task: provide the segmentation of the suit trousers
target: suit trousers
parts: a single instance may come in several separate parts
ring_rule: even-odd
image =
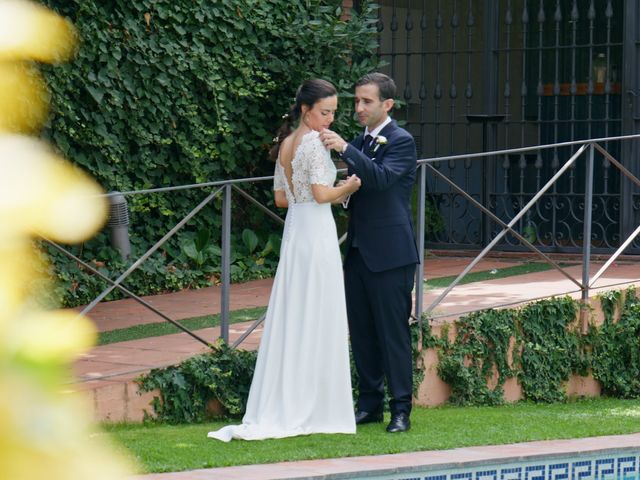
[[[366,265],[361,256],[358,248],[350,248],[345,265],[345,284],[348,318],[352,350],[359,378],[359,387],[358,410],[372,413],[382,410],[384,398],[384,381],[386,377],[390,397],[390,409],[392,414],[406,413],[410,414],[412,402],[412,383],[413,365],[409,324],[412,306],[412,293],[416,265],[412,264],[381,272],[372,272]]]

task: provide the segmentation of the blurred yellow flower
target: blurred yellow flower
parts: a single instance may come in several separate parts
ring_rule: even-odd
[[[106,216],[107,203],[98,184],[77,168],[59,158],[45,143],[17,133],[35,132],[46,119],[48,99],[43,80],[29,61],[56,62],[67,58],[74,52],[75,30],[69,22],[39,5],[19,0],[0,0],[0,226],[0,378],[0,479],[15,480],[110,480],[124,477],[130,470],[113,450],[91,439],[89,409],[77,397],[63,394],[64,382],[69,380],[71,361],[93,345],[97,333],[89,320],[72,312],[44,311],[38,308],[34,299],[43,264],[34,248],[32,236],[39,235],[63,242],[76,242],[86,239],[100,228]]]
[[[89,349],[95,343],[96,335],[94,326],[87,318],[80,316],[74,312],[62,311],[33,311],[18,317],[4,333],[4,337],[0,341],[0,347],[5,353],[19,362],[34,365],[50,364],[54,365],[67,364]]]
[[[20,235],[39,234],[46,237],[64,242],[76,242],[86,239],[100,228],[104,222],[107,210],[107,200],[99,195],[103,192],[98,184],[85,174],[59,158],[43,143],[31,138],[14,135],[0,135],[0,217],[0,224],[12,227],[0,231],[0,238],[4,235]]]
[[[64,395],[44,388],[38,384],[26,381],[24,377],[0,370],[0,391],[4,392],[0,397],[0,478],[10,480],[111,480],[124,478],[131,469],[126,467],[121,455],[115,455],[115,450],[92,431],[87,413],[87,405],[77,396]]]
[[[38,275],[38,258],[29,242],[25,242],[23,238],[15,238],[11,240],[7,239],[0,240],[0,336],[3,336],[3,322],[13,318],[25,308],[31,296],[37,293],[34,289]]]
[[[50,63],[54,63],[68,59],[72,56],[76,42],[76,33],[72,24],[60,16],[37,4],[21,0],[0,0],[0,61],[23,59],[35,60]]]
[[[48,110],[48,94],[38,70],[34,67],[22,62],[0,62],[0,131],[20,133],[29,133],[38,131],[46,119]]]

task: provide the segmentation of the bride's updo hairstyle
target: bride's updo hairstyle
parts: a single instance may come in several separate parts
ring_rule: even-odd
[[[275,161],[277,159],[281,143],[292,132],[293,128],[299,121],[302,113],[301,106],[306,105],[311,108],[318,101],[331,96],[338,95],[336,89],[330,82],[320,79],[311,79],[303,82],[297,90],[294,104],[291,107],[289,112],[283,116],[284,121],[277,133],[273,146],[270,151],[270,158]]]

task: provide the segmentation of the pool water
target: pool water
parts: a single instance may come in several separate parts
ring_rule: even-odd
[[[385,480],[640,480],[640,446],[636,449],[627,449],[622,451],[592,454],[578,455],[571,458],[567,457],[550,456],[527,459],[520,458],[508,463],[493,463],[489,461],[484,461],[480,464],[460,466],[456,465],[451,468],[436,466],[404,468],[400,471],[392,473],[388,472],[369,472],[364,476],[349,476],[350,479]]]

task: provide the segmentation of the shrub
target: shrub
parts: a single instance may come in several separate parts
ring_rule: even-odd
[[[144,0],[135,2],[84,0],[44,0],[47,5],[71,19],[78,28],[82,43],[73,62],[44,70],[52,95],[52,114],[44,135],[68,158],[97,178],[106,190],[127,191],[232,178],[271,175],[274,167],[266,156],[282,114],[287,111],[297,86],[307,77],[323,77],[335,83],[341,95],[340,114],[336,128],[348,137],[356,131],[350,99],[355,79],[378,66],[375,5],[362,1],[362,13],[344,21],[339,0],[222,0]],[[196,189],[167,193],[129,196],[132,242],[138,255],[146,250],[202,200],[204,193]],[[160,253],[163,268],[145,278],[159,290],[174,288],[160,281],[170,267],[185,278],[174,279],[175,288],[204,285],[210,281],[211,272],[197,272],[198,264],[188,254],[184,270],[180,258],[183,244],[203,230],[209,231],[214,244],[220,236],[220,200],[216,201],[190,222]],[[264,221],[264,216],[247,201],[234,197],[234,245],[242,245],[242,229],[253,229],[261,242],[255,251],[264,250],[271,233],[279,232],[280,226]],[[72,306],[97,292],[92,281],[84,282],[85,293],[79,296],[72,290],[78,267],[54,258],[57,275],[65,281],[60,302]],[[121,269],[108,249],[105,234],[83,246],[83,257],[103,265],[109,272]],[[239,258],[234,273],[236,280],[271,275],[273,263],[258,264]],[[271,184],[264,182],[249,189],[263,203],[271,203]],[[144,286],[133,280],[132,287]]]

